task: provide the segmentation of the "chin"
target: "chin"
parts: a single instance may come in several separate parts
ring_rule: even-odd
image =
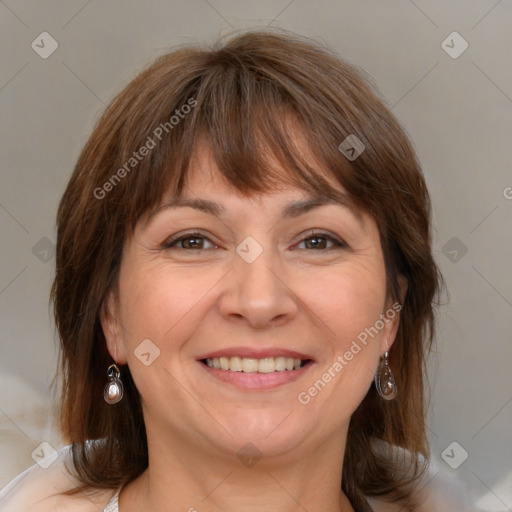
[[[266,411],[258,410],[239,410],[222,424],[229,425],[228,430],[232,436],[223,436],[224,441],[228,443],[228,451],[236,453],[238,458],[246,456],[285,457],[294,452],[297,457],[297,449],[307,441],[313,429],[313,425],[307,425],[312,419],[298,418],[297,411],[282,409],[274,409]],[[219,437],[213,443],[219,443]]]

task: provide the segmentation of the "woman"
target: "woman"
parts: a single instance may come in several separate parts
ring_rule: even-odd
[[[291,35],[258,32],[237,36],[215,49],[184,48],[160,58],[124,89],[103,114],[81,154],[58,210],[57,270],[52,295],[61,342],[63,386],[62,429],[71,444],[48,469],[30,469],[3,491],[4,510],[213,511],[223,510],[342,511],[434,510],[425,490],[428,449],[424,424],[423,369],[433,336],[433,303],[440,280],[431,250],[429,193],[410,143],[398,123],[357,70],[318,45]]]

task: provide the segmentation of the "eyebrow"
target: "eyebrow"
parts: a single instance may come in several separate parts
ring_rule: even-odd
[[[219,217],[226,211],[225,207],[221,204],[216,202],[204,199],[200,199],[177,197],[171,199],[154,210],[149,214],[144,224],[148,225],[152,218],[164,210],[185,207],[191,208]],[[351,203],[346,195],[340,193],[336,199],[322,196],[301,200],[291,202],[285,205],[282,210],[282,218],[295,218],[307,213],[312,210],[321,206],[333,204],[339,206],[350,207]]]

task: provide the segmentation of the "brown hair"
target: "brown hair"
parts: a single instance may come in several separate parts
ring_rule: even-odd
[[[51,295],[61,342],[62,388],[62,430],[72,444],[74,469],[83,485],[99,488],[115,488],[141,475],[148,463],[146,435],[139,396],[127,366],[122,369],[126,397],[113,407],[102,400],[106,369],[111,363],[99,319],[106,294],[115,287],[124,243],[138,221],[160,202],[167,191],[179,196],[186,182],[189,161],[200,138],[208,141],[217,165],[226,179],[244,194],[266,191],[286,180],[309,192],[338,197],[329,179],[341,184],[355,203],[372,214],[378,225],[386,267],[388,296],[403,303],[400,326],[389,357],[400,391],[392,402],[380,399],[373,386],[351,418],[343,470],[343,489],[354,504],[360,495],[383,496],[392,501],[409,500],[424,466],[418,462],[428,455],[424,420],[425,410],[423,380],[426,353],[430,350],[434,332],[433,302],[441,280],[432,256],[429,195],[416,156],[402,128],[359,71],[319,45],[296,35],[270,32],[242,33],[213,48],[182,48],[161,57],[138,76],[109,104],[81,153],[58,210],[57,269]],[[290,120],[299,127],[322,170],[309,163],[287,132]],[[366,149],[351,162],[337,148],[350,135],[356,135]],[[408,451],[410,464],[406,472],[392,451],[398,446]],[[399,295],[398,276],[405,276],[409,286],[405,299]],[[268,165],[268,154],[276,158],[287,171],[285,175]],[[376,439],[389,448],[377,448]]]

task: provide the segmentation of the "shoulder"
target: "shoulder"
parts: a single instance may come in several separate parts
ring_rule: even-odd
[[[110,490],[91,491],[91,493],[80,493],[74,496],[68,496],[63,493],[74,488],[77,482],[70,474],[68,468],[71,463],[71,454],[70,447],[66,447],[58,451],[56,460],[46,460],[47,464],[34,465],[19,475],[0,491],[0,511],[5,512],[95,512],[103,510],[114,491]]]
[[[466,485],[446,470],[441,468],[433,462],[430,462],[428,470],[421,481],[417,495],[419,505],[418,512],[442,512],[446,510],[450,510],[450,512],[475,512],[476,509],[471,506],[468,501],[468,492]]]
[[[418,483],[417,489],[414,493],[414,500],[417,505],[413,512],[445,512],[447,509],[451,512],[474,512],[476,509],[469,505],[467,487],[459,480],[446,470],[438,466],[433,460],[428,461],[427,469]],[[367,498],[374,512],[405,512],[410,508],[405,508],[403,504],[397,503],[389,503],[377,498]],[[410,453],[402,448],[393,447],[394,453],[398,459],[407,461],[410,457]]]
[[[417,505],[414,512],[444,512],[448,510],[451,512],[476,512],[476,509],[469,505],[467,498],[467,493],[462,483],[455,479],[452,475],[432,464],[424,477],[416,493],[415,498]],[[401,503],[391,503],[375,498],[367,498],[373,512],[404,512],[408,511],[412,512]]]

